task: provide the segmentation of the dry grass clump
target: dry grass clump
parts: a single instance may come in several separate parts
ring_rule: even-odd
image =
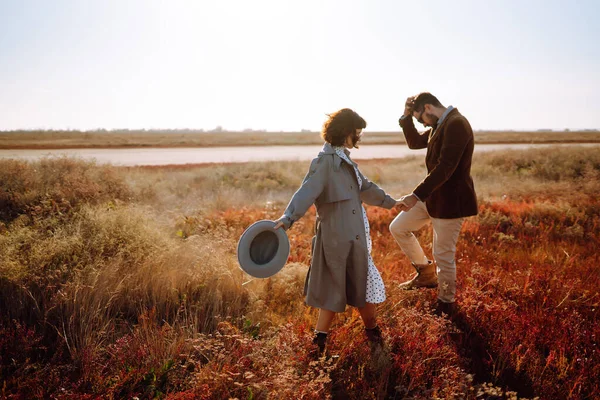
[[[289,196],[296,190],[308,168],[305,162],[288,162],[284,163],[266,162],[258,163],[219,165],[157,167],[136,167],[124,169],[125,176],[139,202],[150,205],[154,208],[171,216],[175,214],[181,215],[210,212],[215,209],[224,210],[233,207],[271,203],[279,203],[289,200]]]
[[[98,166],[91,162],[80,161],[64,157],[65,158],[43,159],[36,163],[14,160],[2,160],[0,171],[0,222],[6,223],[11,221],[18,216],[23,215],[33,218],[59,217],[82,204],[96,204],[107,201],[126,200],[130,194],[126,183],[118,176],[116,169],[108,166]]]
[[[229,238],[190,238],[186,241],[164,234],[164,228],[155,221],[147,208],[128,203],[131,190],[115,169],[72,160],[61,159],[31,164],[9,161],[3,170],[3,199],[11,211],[4,214],[3,232],[0,236],[0,318],[9,342],[5,351],[15,356],[8,359],[24,361],[33,357],[57,357],[56,362],[70,357],[79,368],[86,382],[90,364],[98,363],[97,357],[104,357],[106,346],[125,334],[146,310],[154,309],[162,323],[170,324],[186,332],[211,332],[222,318],[240,319],[248,305],[249,295],[241,286],[242,276],[227,245],[222,246]],[[23,331],[26,344],[22,352],[13,354],[12,348],[23,347],[13,343]],[[1,375],[6,378],[18,371],[17,364],[5,364]]]
[[[255,206],[280,208],[285,205],[302,180],[308,169],[308,162],[291,161],[221,165],[154,167],[135,167],[124,170],[126,178],[139,201],[165,212],[192,215],[217,209],[222,211],[232,207]],[[550,148],[519,151],[515,150],[476,154],[473,161],[473,175],[477,192],[481,200],[500,198],[507,195],[516,200],[527,198],[533,200],[548,198],[554,201],[559,197],[572,196],[570,200],[581,195],[592,196],[599,191],[600,153],[592,148]],[[380,185],[391,194],[398,196],[410,193],[426,174],[423,157],[414,156],[400,159],[366,160],[359,162],[361,170],[367,177]]]
[[[509,196],[514,199],[527,199],[531,201],[537,201],[544,199],[574,201],[580,201],[581,197],[586,199],[591,196],[595,197],[600,189],[600,153],[592,148],[550,148],[524,151],[505,151],[479,155],[475,156],[472,173],[479,196],[483,198]]]
[[[571,149],[565,148],[549,148],[533,151],[519,151],[508,156],[507,152],[489,154],[485,156],[485,165],[502,173],[516,174],[520,176],[531,177],[547,181],[576,180],[597,177],[600,170],[600,157],[596,148],[587,148]]]

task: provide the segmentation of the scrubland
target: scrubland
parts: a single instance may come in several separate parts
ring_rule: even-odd
[[[457,248],[459,313],[453,321],[432,314],[436,290],[399,291],[396,285],[412,276],[410,264],[387,230],[397,211],[367,207],[374,247],[373,256],[386,284],[388,299],[379,308],[379,322],[385,337],[384,348],[371,353],[357,312],[351,308],[338,315],[329,339],[329,357],[315,361],[308,358],[316,312],[303,304],[302,287],[310,259],[310,242],[314,227],[314,208],[288,232],[292,248],[287,266],[271,279],[253,279],[238,268],[235,252],[237,241],[244,229],[256,220],[277,218],[300,183],[309,163],[295,162],[153,168],[118,168],[65,158],[29,162],[0,160],[0,391],[3,398],[134,398],[202,399],[325,398],[373,399],[377,398],[450,399],[501,398],[584,399],[600,397],[599,317],[600,295],[600,154],[594,149],[555,149],[484,153],[474,159],[473,174],[479,198],[479,216],[466,220]],[[396,160],[372,160],[359,163],[363,172],[395,197],[408,193],[426,173],[421,156]],[[432,242],[430,226],[416,233],[423,244]]]

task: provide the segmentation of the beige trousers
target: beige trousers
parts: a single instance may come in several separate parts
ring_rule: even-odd
[[[438,282],[438,299],[447,303],[454,302],[456,289],[456,265],[455,261],[456,245],[464,218],[448,219],[432,218],[428,213],[425,203],[418,201],[412,209],[407,212],[403,211],[390,223],[390,231],[403,251],[414,264],[421,265],[427,264],[428,260],[421,246],[413,233],[423,227],[427,222],[431,221],[433,226],[433,255],[437,266]]]

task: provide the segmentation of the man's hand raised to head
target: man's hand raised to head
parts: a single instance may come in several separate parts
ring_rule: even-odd
[[[408,98],[407,99],[405,105],[404,116],[407,117],[412,115],[412,113],[414,105],[415,98],[416,97],[412,96]]]

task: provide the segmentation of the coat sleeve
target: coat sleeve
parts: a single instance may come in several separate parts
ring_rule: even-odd
[[[361,177],[362,183],[360,195],[361,200],[365,203],[370,205],[377,206],[385,208],[390,209],[395,206],[396,202],[395,200],[376,184],[371,181],[367,178],[359,171]]]
[[[433,192],[449,179],[456,169],[461,159],[465,149],[468,143],[473,140],[473,136],[465,124],[463,119],[458,118],[450,122],[444,135],[438,162],[430,171],[424,180],[415,188],[413,192],[421,201],[425,201]]]
[[[295,221],[301,218],[324,190],[328,178],[329,170],[325,158],[315,158],[311,163],[309,170],[304,179],[300,188],[296,191],[279,221],[283,222],[285,230],[289,229]]]
[[[432,129],[429,129],[422,134],[418,132],[414,125],[412,117],[400,119],[399,123],[404,133],[407,144],[410,149],[419,149],[426,148],[428,143],[429,136],[431,133]]]

